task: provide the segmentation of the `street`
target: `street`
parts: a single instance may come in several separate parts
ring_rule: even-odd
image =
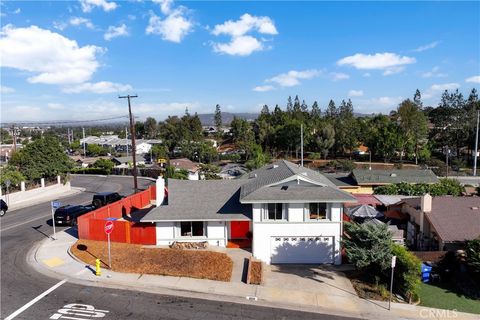
[[[9,316],[16,312],[16,319],[84,319],[95,315],[99,318],[112,319],[278,319],[349,319],[349,318],[248,305],[163,295],[74,284],[49,278],[33,270],[26,262],[26,255],[35,243],[50,236],[53,232],[50,222],[51,218],[50,203],[46,202],[26,208],[8,212],[0,221],[1,261],[1,319],[14,319]],[[63,204],[89,204],[94,193],[104,191],[115,191],[128,196],[132,191],[132,178],[108,176],[75,176],[72,181],[72,186],[87,189],[79,194],[60,199]],[[153,182],[139,178],[139,188],[144,188]],[[64,226],[56,229],[63,230]]]

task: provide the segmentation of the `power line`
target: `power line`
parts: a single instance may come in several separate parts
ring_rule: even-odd
[[[63,120],[41,121],[18,121],[4,122],[0,123],[3,128],[3,126],[18,125],[45,125],[66,124],[77,124],[95,122],[99,122],[112,120],[119,119],[124,119],[129,117],[129,115],[123,115],[121,116],[112,117],[106,118],[97,119],[85,120]]]
[[[131,136],[132,146],[132,154],[133,166],[134,188],[134,192],[136,193],[138,189],[137,179],[137,175],[136,154],[136,147],[135,134],[136,136],[134,118],[132,114],[131,107],[131,98],[136,98],[139,96],[137,95],[128,95],[126,96],[120,96],[117,98],[123,99],[127,98],[128,102],[129,117],[130,123]]]

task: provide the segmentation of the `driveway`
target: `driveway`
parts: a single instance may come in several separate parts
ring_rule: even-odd
[[[335,296],[340,296],[354,298],[358,297],[350,281],[341,270],[345,270],[345,266],[317,265],[271,265],[265,267],[264,280],[264,287],[271,287],[283,288],[291,290],[299,290],[316,294]]]

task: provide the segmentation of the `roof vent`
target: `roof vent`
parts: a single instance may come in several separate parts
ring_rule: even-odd
[[[283,186],[282,185],[281,190],[285,190],[285,192],[288,188],[288,186]]]
[[[395,173],[391,173],[390,176],[393,177],[397,177],[397,174]]]
[[[251,173],[249,176],[249,178],[257,178],[257,174],[255,173]]]
[[[472,210],[479,210],[479,207],[473,206],[475,207],[471,207]]]
[[[273,164],[272,167],[272,169],[278,168],[278,165],[277,164]]]

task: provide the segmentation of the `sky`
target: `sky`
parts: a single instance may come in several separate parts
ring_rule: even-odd
[[[467,96],[473,87],[480,89],[480,2],[334,2],[312,1],[307,2],[241,1],[177,1],[169,0],[139,1],[81,0],[76,1],[1,1],[0,59],[1,85],[1,121],[94,120],[126,115],[128,111],[126,99],[119,99],[118,95],[137,94],[138,98],[132,100],[132,112],[141,119],[150,116],[162,121],[169,115],[182,115],[187,107],[191,113],[212,113],[218,103],[225,112],[259,112],[262,105],[285,107],[288,96],[299,95],[309,106],[316,100],[323,110],[331,98],[338,104],[343,99],[351,99],[357,113],[387,113],[397,107],[401,100],[412,97],[416,89],[420,89],[425,105],[436,106],[443,91],[458,89]]]

